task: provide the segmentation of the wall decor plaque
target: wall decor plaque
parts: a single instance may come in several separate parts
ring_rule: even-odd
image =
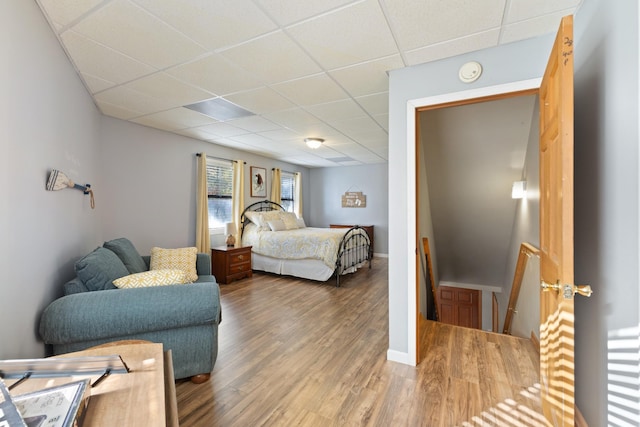
[[[353,208],[362,208],[366,207],[366,196],[361,192],[353,192],[347,191],[342,197],[342,207]]]

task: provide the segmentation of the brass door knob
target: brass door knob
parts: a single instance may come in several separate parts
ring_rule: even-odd
[[[562,291],[565,299],[571,299],[575,294],[579,294],[586,297],[590,297],[593,292],[590,285],[573,285],[567,284],[561,285],[560,283],[550,284],[543,281],[541,283],[541,287],[544,291],[548,291],[552,290],[557,291]]]

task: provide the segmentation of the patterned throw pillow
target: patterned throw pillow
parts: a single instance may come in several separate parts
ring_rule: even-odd
[[[139,273],[131,274],[113,281],[114,285],[119,288],[136,288],[171,285],[190,283],[184,271],[179,269],[158,269]]]
[[[150,270],[169,269],[178,269],[183,270],[186,274],[187,280],[192,282],[197,280],[198,276],[196,268],[197,249],[196,247],[192,247],[173,249],[164,249],[162,248],[154,247],[151,249],[150,260]]]

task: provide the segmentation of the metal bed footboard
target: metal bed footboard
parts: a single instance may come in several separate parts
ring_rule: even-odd
[[[370,270],[373,256],[373,249],[371,246],[370,239],[365,229],[356,225],[347,231],[341,241],[338,251],[335,270],[336,278],[336,287],[340,287],[340,277],[348,270],[353,268],[356,269],[361,266],[364,262],[368,261]],[[361,234],[358,230],[362,230]]]

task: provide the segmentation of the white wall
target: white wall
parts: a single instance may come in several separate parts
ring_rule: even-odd
[[[506,272],[503,285],[503,291],[497,295],[499,308],[499,330],[502,331],[512,287],[518,257],[521,244],[525,242],[539,248],[539,131],[539,104],[537,96],[531,123],[532,124],[528,141],[524,168],[521,179],[526,181],[526,198],[518,200],[511,235],[511,241],[506,264]],[[532,269],[529,263],[539,267],[539,262],[529,259],[521,287],[512,326],[512,335],[530,338],[532,331],[539,339],[539,311],[540,307],[539,288],[539,270]]]
[[[50,167],[59,169],[81,184],[98,184],[100,160],[98,154],[100,116],[34,1],[4,0],[0,2],[0,26],[3,32],[0,42],[1,61],[0,72],[0,148],[0,183],[2,196],[0,222],[0,269],[2,276],[0,287],[0,358],[44,357],[44,348],[37,335],[39,317],[44,306],[61,293],[60,284],[74,276],[73,264],[78,256],[90,250],[101,241],[101,210],[91,210],[88,197],[78,190],[68,189],[52,192],[44,191]]]
[[[120,237],[128,237],[140,252],[148,254],[152,246],[169,247],[195,246],[195,210],[196,153],[204,152],[208,155],[229,159],[245,160],[245,207],[264,198],[250,198],[250,166],[258,166],[267,169],[267,188],[271,187],[271,168],[276,167],[292,172],[301,172],[303,177],[303,215],[306,220],[310,219],[309,183],[310,176],[309,169],[240,151],[104,116],[102,120],[102,142],[100,150],[102,187],[96,195],[96,199],[104,216],[104,240]],[[212,237],[212,246],[223,244],[223,236]]]
[[[552,35],[536,38],[399,70],[390,72],[389,163],[389,188],[395,189],[389,193],[389,235],[395,237],[389,241],[389,359],[415,364],[415,314],[412,309],[415,303],[414,289],[415,279],[415,205],[416,201],[415,182],[415,142],[408,138],[408,121],[414,114],[414,108],[407,104],[412,100],[525,80],[540,78],[544,70],[553,40]],[[474,84],[463,84],[458,79],[458,71],[461,65],[473,59],[483,65],[483,75]]]
[[[638,336],[640,295],[639,284],[639,172],[639,55],[639,8],[637,0],[585,0],[578,12],[574,23],[575,55],[575,282],[582,284],[589,283],[595,292],[591,298],[577,297],[575,301],[576,321],[576,402],[590,426],[624,425],[614,420],[616,410],[627,409],[615,401],[627,400],[634,415],[626,425],[640,425],[638,389]],[[620,373],[608,370],[608,343],[628,329],[636,332],[626,340],[635,342],[632,383],[624,384],[608,379],[608,375]],[[615,386],[626,387],[633,394],[614,390]]]
[[[374,252],[378,255],[388,253],[388,168],[386,164],[347,167],[314,169],[310,170],[310,184],[309,198],[311,199],[308,225],[318,227],[326,227],[333,223],[337,224],[374,225]],[[341,204],[341,196],[347,191],[361,191],[366,197],[366,208],[343,208]]]

